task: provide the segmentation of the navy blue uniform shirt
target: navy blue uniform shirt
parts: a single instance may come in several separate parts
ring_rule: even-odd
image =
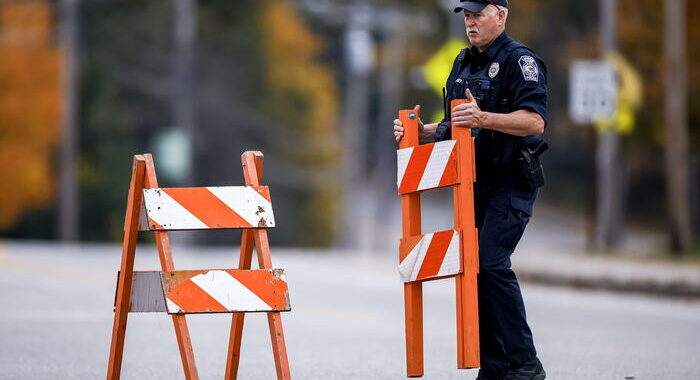
[[[547,92],[546,67],[541,59],[530,49],[503,33],[482,53],[475,47],[462,50],[455,60],[446,84],[448,100],[466,98],[466,88],[470,90],[482,111],[497,113],[509,113],[519,110],[527,110],[539,114],[546,122]],[[522,178],[515,166],[515,157],[523,147],[539,142],[543,136],[537,135],[521,137],[487,129],[474,128],[472,133],[476,138],[476,157],[477,171],[482,182],[495,182],[522,183]],[[435,141],[441,141],[451,138],[449,117],[445,117],[436,130]]]
[[[512,39],[504,31],[484,52],[479,52],[475,46],[463,50],[456,58],[446,84],[447,94],[452,99],[466,99],[465,91],[468,87],[476,98],[482,111],[500,113],[508,113],[518,110],[527,110],[539,114],[547,123],[547,88],[546,67],[543,61],[531,50],[520,43]],[[436,136],[436,141],[447,139],[448,136]],[[442,121],[449,129],[449,121],[447,117]]]

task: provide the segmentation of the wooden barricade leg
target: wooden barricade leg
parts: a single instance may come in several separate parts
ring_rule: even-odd
[[[474,167],[474,148],[470,128],[452,128],[453,139],[458,140],[458,175],[460,183],[454,187],[454,205],[455,227],[462,232],[461,249],[461,265],[462,273],[456,277],[457,324],[458,368],[475,368],[480,366],[480,350],[478,322],[478,301],[477,286],[478,258],[477,237],[475,225],[473,182],[475,178]],[[456,100],[451,103],[451,109],[459,103],[468,100]]]
[[[282,324],[282,321],[280,312],[268,312],[267,314],[273,352],[278,379],[291,379]],[[253,232],[258,260],[260,269],[273,269],[270,256],[269,245],[266,230],[254,230]]]
[[[252,259],[252,248],[254,243],[256,249],[259,267],[263,269],[273,269],[272,265],[266,229],[244,230],[241,246],[241,256],[239,260],[239,269],[245,269],[250,268]],[[267,314],[277,375],[278,379],[291,379],[291,377],[285,343],[281,317],[280,312],[268,312]],[[244,313],[235,313],[232,322],[226,371],[226,379],[236,379],[240,355],[240,347],[244,317]],[[263,154],[257,151],[245,152],[242,156],[242,163],[246,186],[257,186],[261,183],[263,168]]]
[[[236,379],[240,360],[240,349],[242,338],[242,333],[245,317],[245,313],[234,313],[232,317],[226,368],[225,373],[225,380],[231,380]],[[263,170],[262,154],[256,155],[254,151],[252,154],[254,163],[255,172],[246,170],[250,154],[246,152],[241,156],[244,175],[245,184],[249,186],[262,183],[262,168]],[[254,239],[252,230],[244,229],[242,233],[239,261],[239,269],[250,269],[251,267]]]
[[[407,377],[422,377],[424,373],[423,352],[423,316],[422,293],[422,283],[418,282],[404,283],[405,319],[407,367]]]
[[[232,318],[232,322],[230,332],[229,344],[225,374],[225,380],[232,380],[236,379],[240,360],[240,350],[245,313],[233,313]],[[253,245],[254,243],[252,231],[248,230],[243,230],[241,244],[238,269],[250,269],[251,267]]]
[[[422,282],[417,281],[404,284],[405,327],[406,333],[406,344],[407,376],[412,377],[421,377],[424,373],[423,350],[423,309]],[[421,231],[421,225],[420,218],[421,214],[419,193],[402,195],[403,223],[404,237],[420,235]],[[405,259],[401,256],[400,260]]]
[[[123,248],[116,298],[116,304],[107,376],[107,380],[115,380],[120,378],[127,320],[130,307],[130,301],[135,253],[139,223],[139,217],[142,194],[141,189],[143,189],[146,164],[145,158],[139,154],[133,158],[132,175],[125,214]]]
[[[423,350],[423,321],[422,282],[410,282],[404,284],[405,327],[406,333],[406,349],[407,377],[421,377],[424,373]],[[421,234],[421,218],[420,197],[419,193],[401,195],[402,210],[403,239]],[[404,136],[400,142],[400,148],[406,148],[419,145],[418,126],[419,114],[417,110],[401,110],[398,117],[402,122],[405,131]],[[405,257],[400,257],[401,262]]]
[[[172,318],[184,371],[186,380],[196,380],[198,377],[192,346],[185,315],[181,314],[172,314]],[[155,239],[161,265],[163,271],[175,271],[172,255],[171,248],[167,232],[163,231],[154,231]],[[145,188],[157,188],[158,184],[152,157],[150,154],[145,154],[146,166],[146,171]]]

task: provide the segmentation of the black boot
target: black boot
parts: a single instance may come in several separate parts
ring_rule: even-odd
[[[499,380],[499,377],[488,372],[483,369],[480,369],[477,377],[475,380]]]
[[[504,380],[543,380],[547,377],[544,369],[539,359],[536,358],[529,362],[528,362],[521,366],[509,369],[504,378]]]

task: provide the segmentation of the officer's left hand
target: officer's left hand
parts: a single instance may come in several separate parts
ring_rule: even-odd
[[[396,142],[400,142],[404,134],[404,128],[401,121],[399,119],[395,119],[393,123],[394,134]],[[418,119],[419,137],[423,139],[424,128],[424,124],[420,118]],[[421,105],[415,105],[414,110],[418,113],[420,113]]]
[[[465,94],[470,101],[469,103],[461,104],[455,107],[452,112],[452,116],[451,120],[452,126],[461,127],[478,128],[482,126],[484,115],[470,91],[468,88],[465,93]]]

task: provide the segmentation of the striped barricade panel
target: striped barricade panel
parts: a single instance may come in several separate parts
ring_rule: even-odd
[[[431,189],[453,185],[457,183],[456,145],[456,140],[445,141],[397,150],[397,162],[398,166],[397,175],[398,194],[403,194]]]
[[[460,256],[460,233],[455,230],[444,231],[415,236],[407,239],[402,239],[400,243],[400,255],[404,258],[399,265],[399,273],[403,282],[419,281],[434,278],[455,275],[461,273]]]
[[[291,311],[285,275],[283,269],[241,270],[223,269],[221,270],[189,270],[165,272],[134,272],[130,310],[132,312],[167,312],[171,314],[211,313],[252,312]]]
[[[168,313],[188,313],[286,311],[290,310],[286,280],[282,269],[273,270],[216,270],[163,272],[162,277],[166,306]]]
[[[240,228],[270,228],[275,226],[274,218],[268,186],[227,186],[225,187],[168,188],[143,189],[143,212],[145,216],[141,223],[140,230],[186,230]]]

